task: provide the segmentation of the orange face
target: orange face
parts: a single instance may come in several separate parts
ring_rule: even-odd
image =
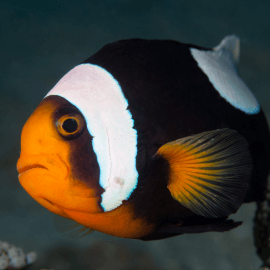
[[[72,219],[87,227],[113,235],[124,237],[136,238],[146,234],[153,228],[147,224],[142,220],[134,219],[131,207],[122,205],[114,210],[105,213],[101,205],[101,196],[104,190],[99,183],[99,176],[100,172],[96,157],[92,147],[92,138],[87,129],[83,115],[72,105],[64,99],[58,96],[51,96],[44,99],[27,121],[22,131],[21,142],[21,154],[17,164],[17,168],[19,173],[19,181],[26,191],[38,202],[52,212],[61,216]]]
[[[81,114],[71,105],[63,99],[59,97],[55,98],[51,97],[46,99],[41,103],[28,120],[23,129],[21,140],[21,155],[17,165],[20,182],[27,192],[42,205],[54,213],[66,216],[61,209],[63,208],[76,209],[85,212],[91,212],[95,213],[104,211],[100,206],[101,194],[103,190],[99,185],[98,181],[99,173],[98,164],[95,164],[95,160],[94,153],[86,153],[85,148],[91,149],[91,138],[87,131],[85,122]],[[80,164],[80,162],[88,154],[88,164]],[[85,167],[93,173],[86,175]],[[71,132],[65,132],[65,128]],[[78,156],[76,158],[76,151]]]

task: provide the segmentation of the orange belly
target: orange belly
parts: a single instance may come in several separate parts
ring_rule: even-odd
[[[155,230],[155,224],[149,224],[145,219],[140,217],[136,218],[132,209],[131,203],[126,205],[122,205],[114,210],[108,212],[96,213],[91,213],[79,212],[61,208],[70,218],[83,225],[92,229],[111,235],[119,237],[128,238],[140,238],[147,235]]]

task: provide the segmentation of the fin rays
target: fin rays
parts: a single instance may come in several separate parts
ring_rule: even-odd
[[[195,213],[207,217],[220,217],[227,216],[235,211],[241,204],[245,195],[251,175],[252,163],[246,140],[235,131],[228,129],[222,129],[206,132],[191,136],[168,143],[160,148],[158,153],[169,162],[170,168],[170,174],[168,184],[168,188],[175,199]]]
[[[62,217],[63,216],[54,215],[53,218],[54,228],[55,226],[56,230],[60,232],[69,237],[74,238],[80,238],[85,236],[95,231],[78,223],[73,220]]]

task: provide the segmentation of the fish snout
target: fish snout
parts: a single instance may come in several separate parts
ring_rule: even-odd
[[[64,209],[67,209],[75,211],[90,212],[102,212],[103,210],[100,205],[101,201],[101,196],[100,191],[89,187],[82,182],[72,178],[72,174],[70,169],[66,163],[57,155],[37,155],[35,156],[21,155],[17,164],[17,168],[19,175],[19,181],[28,194],[46,208],[52,212],[64,216]]]
[[[37,169],[47,170],[47,174],[48,173],[58,178],[67,178],[69,172],[69,168],[61,158],[57,155],[51,154],[53,155],[37,155],[33,156],[27,155],[21,155],[17,163],[17,170],[19,174],[19,177],[24,174],[29,173],[33,171],[37,171]]]

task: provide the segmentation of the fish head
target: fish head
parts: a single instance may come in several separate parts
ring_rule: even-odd
[[[48,93],[30,117],[23,128],[21,138],[21,153],[17,166],[19,174],[19,180],[24,189],[39,203],[52,212],[61,216],[72,219],[81,224],[92,229],[115,235],[126,237],[137,235],[141,233],[141,225],[134,218],[131,203],[125,204],[137,186],[138,178],[138,172],[136,167],[137,147],[137,133],[131,113],[128,108],[128,102],[119,83],[110,72],[99,66],[89,63],[78,65],[67,73]]]
[[[24,189],[38,202],[47,209],[56,214],[67,217],[66,210],[90,213],[99,213],[103,212],[101,205],[101,195],[104,191],[99,182],[99,168],[95,154],[92,147],[92,137],[87,130],[84,116],[78,109],[65,99],[59,96],[52,95],[44,98],[25,124],[22,131],[21,138],[21,154],[17,164],[17,168],[19,175],[19,180]]]

